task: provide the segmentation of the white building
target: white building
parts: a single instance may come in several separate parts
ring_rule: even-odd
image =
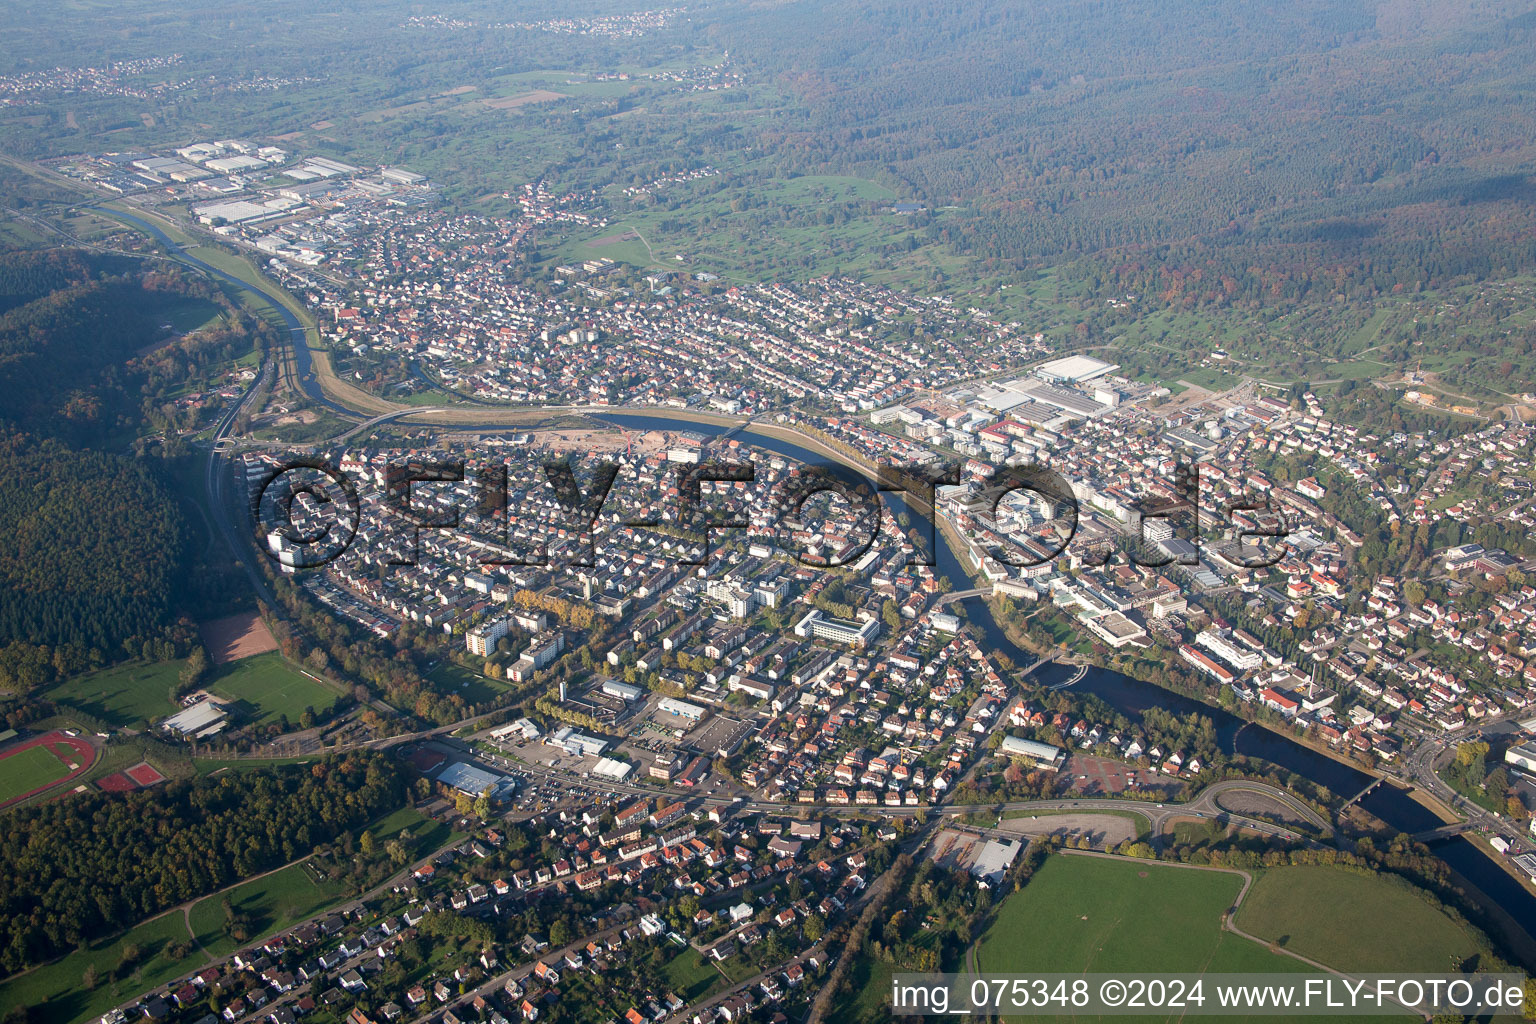
[[[468,652],[480,657],[488,657],[494,652],[499,641],[507,635],[509,630],[508,622],[505,618],[488,621],[471,629],[466,632],[466,644]]]

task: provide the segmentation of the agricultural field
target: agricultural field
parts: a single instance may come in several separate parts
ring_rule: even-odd
[[[605,257],[644,268],[714,272],[736,281],[790,273],[848,273],[879,263],[878,250],[888,245],[904,247],[907,236],[913,233],[909,220],[888,211],[897,194],[876,182],[856,177],[821,175],[755,182],[729,175],[675,187],[647,206],[617,216],[606,228],[571,237],[551,251],[556,263]]]
[[[1257,879],[1239,911],[1235,923],[1249,933],[1345,971],[1374,972],[1438,971],[1487,950],[1482,937],[1429,903],[1408,884],[1390,876],[1358,874],[1335,868],[1303,866],[1266,870]],[[1350,914],[1336,913],[1341,905],[1353,908]]]
[[[1294,972],[1311,970],[1305,964],[1222,929],[1222,917],[1241,889],[1242,878],[1235,873],[1185,868],[1146,862],[1068,855],[1050,856],[1022,890],[1005,900],[975,949],[975,965],[979,972],[1013,974],[1028,971],[1077,973],[1224,972]],[[1138,1019],[1118,1016],[1107,1020],[1124,1021]]]

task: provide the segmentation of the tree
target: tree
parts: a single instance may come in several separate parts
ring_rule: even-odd
[[[99,978],[99,973],[98,969],[94,963],[87,965],[82,976],[82,986],[88,991],[93,990],[97,985]]]
[[[192,689],[201,681],[208,668],[208,657],[203,647],[199,646],[194,647],[180,673],[179,678],[183,691]]]
[[[1508,774],[1503,766],[1497,766],[1488,774],[1484,784],[1485,791],[1491,796],[1498,798],[1503,797],[1508,788]]]

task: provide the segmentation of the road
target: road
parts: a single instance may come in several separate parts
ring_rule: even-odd
[[[1454,757],[1456,746],[1474,737],[1490,727],[1516,717],[1525,712],[1513,712],[1476,721],[1456,730],[1437,734],[1426,733],[1402,762],[1401,781],[1419,787],[1462,816],[1462,820],[1472,829],[1500,836],[1510,843],[1514,849],[1521,849],[1529,842],[1530,834],[1504,816],[1490,811],[1464,797],[1439,777],[1438,770]]]

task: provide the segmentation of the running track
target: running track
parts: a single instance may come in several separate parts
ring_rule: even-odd
[[[62,731],[55,731],[25,741],[9,748],[0,757],[0,765],[8,757],[35,746],[46,744],[64,744],[72,749],[79,767],[65,776],[0,803],[0,808],[4,808],[64,784],[88,771],[96,763],[97,749],[83,738],[65,736]]]

